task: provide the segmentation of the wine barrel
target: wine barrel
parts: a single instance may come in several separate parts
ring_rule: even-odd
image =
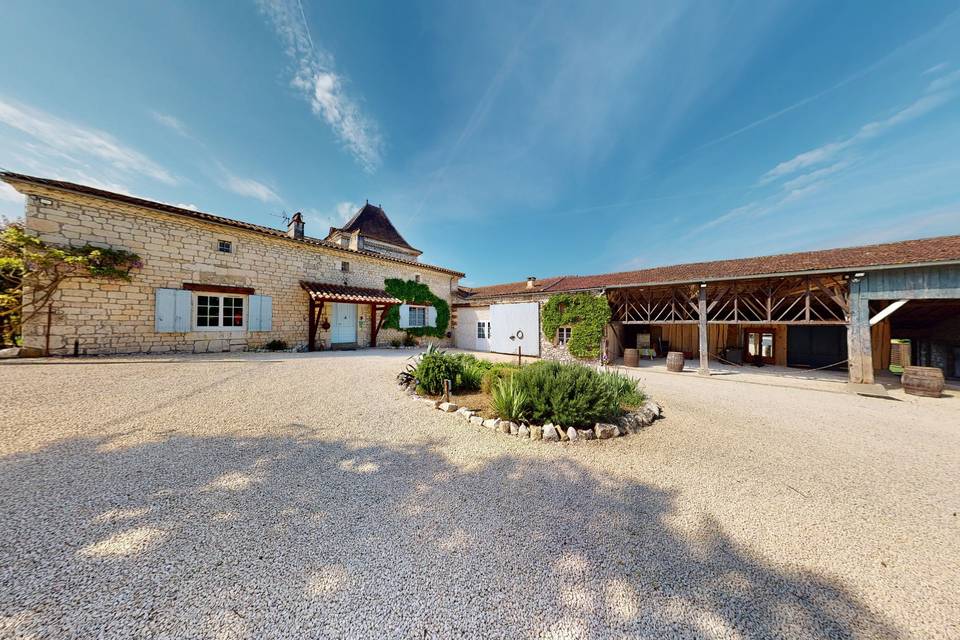
[[[624,366],[631,367],[637,367],[639,360],[638,350],[634,348],[625,348],[624,351]]]
[[[677,372],[683,371],[684,367],[684,355],[682,352],[672,351],[667,353],[667,367],[668,371]]]
[[[905,366],[903,370],[901,381],[902,387],[907,394],[929,397],[940,397],[944,388],[944,376],[942,370],[936,367]]]

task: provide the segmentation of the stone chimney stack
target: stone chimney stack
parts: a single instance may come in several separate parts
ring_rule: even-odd
[[[287,236],[299,240],[304,239],[304,222],[301,213],[297,212],[293,216],[288,224]]]
[[[536,281],[536,277],[534,276],[529,276],[527,279],[527,283],[526,285],[528,289],[530,289],[534,288]]]

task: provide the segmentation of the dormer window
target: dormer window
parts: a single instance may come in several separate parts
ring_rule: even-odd
[[[218,251],[224,253],[232,253],[232,242],[224,240],[218,240]]]

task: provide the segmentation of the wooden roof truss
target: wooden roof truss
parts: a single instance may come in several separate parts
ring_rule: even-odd
[[[849,294],[847,281],[843,276],[822,275],[773,278],[744,281],[727,281],[708,284],[706,288],[706,316],[709,324],[847,324],[849,315]],[[686,284],[664,287],[614,289],[606,292],[611,305],[613,320],[631,324],[695,324],[699,322],[698,300],[700,285]]]

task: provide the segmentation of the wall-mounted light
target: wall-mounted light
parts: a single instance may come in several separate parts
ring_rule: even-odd
[[[854,276],[856,278],[860,278],[865,277],[866,274],[862,272],[857,272],[859,273],[855,273]]]

